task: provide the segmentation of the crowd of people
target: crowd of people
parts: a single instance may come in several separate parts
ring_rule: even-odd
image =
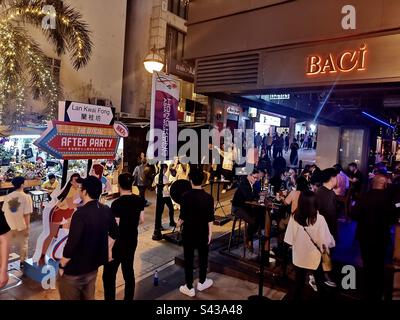
[[[364,274],[364,294],[366,299],[382,299],[384,285],[384,264],[390,259],[391,229],[399,217],[400,179],[400,165],[390,175],[382,162],[376,165],[374,172],[367,178],[360,171],[356,163],[350,163],[345,172],[339,163],[322,171],[315,165],[305,167],[298,176],[293,169],[280,170],[275,168],[271,177],[267,174],[264,179],[260,177],[265,175],[257,169],[240,181],[232,201],[232,212],[236,217],[245,221],[248,225],[245,235],[245,245],[252,252],[253,237],[257,230],[266,228],[264,216],[257,211],[261,209],[249,206],[248,202],[260,198],[260,190],[257,186],[257,180],[265,180],[268,187],[267,193],[274,202],[280,202],[289,208],[283,209],[277,220],[279,232],[284,234],[283,241],[278,236],[278,248],[274,251],[284,259],[288,249],[287,244],[291,247],[292,257],[296,272],[294,299],[302,299],[306,280],[314,290],[323,294],[326,287],[337,287],[336,281],[332,277],[332,264],[328,261],[333,254],[335,245],[340,239],[338,221],[349,222],[353,220],[357,222],[356,236],[359,241]]]
[[[193,283],[193,267],[194,251],[198,250],[200,275],[196,290],[201,291],[213,286],[212,280],[207,278],[208,253],[214,218],[214,198],[202,188],[210,181],[224,178],[229,179],[227,190],[234,187],[233,180],[238,184],[232,198],[232,214],[246,222],[245,245],[250,252],[254,252],[253,245],[255,236],[260,230],[269,228],[261,208],[248,207],[248,202],[267,197],[270,201],[281,204],[281,212],[276,216],[278,232],[278,247],[274,249],[277,255],[286,256],[291,253],[296,276],[293,297],[300,300],[303,296],[306,283],[315,291],[323,295],[327,287],[337,287],[331,260],[341,236],[338,221],[345,223],[353,220],[357,222],[357,233],[365,275],[364,292],[366,299],[382,299],[384,287],[384,269],[391,243],[390,229],[399,217],[400,189],[400,165],[389,174],[384,164],[379,163],[368,177],[362,174],[357,163],[350,163],[345,170],[340,164],[322,170],[315,165],[307,165],[300,171],[287,165],[286,160],[277,154],[273,160],[263,157],[268,151],[268,142],[266,148],[256,149],[262,156],[255,161],[256,168],[244,176],[234,176],[234,149],[210,146],[210,165],[191,165],[182,163],[178,159],[168,164],[150,165],[143,153],[133,173],[123,173],[118,176],[119,197],[109,206],[99,201],[105,189],[101,177],[95,169],[85,180],[77,174],[71,176],[69,181],[57,198],[51,217],[50,233],[44,242],[40,264],[45,263],[47,248],[52,239],[56,237],[62,221],[68,220],[69,234],[59,265],[60,298],[65,300],[94,299],[96,277],[99,266],[104,266],[103,279],[105,300],[116,300],[116,275],[120,265],[125,282],[125,300],[133,300],[135,290],[134,259],[138,241],[138,225],[144,222],[144,211],[148,203],[145,196],[148,188],[156,188],[157,198],[153,240],[162,240],[162,215],[166,204],[169,212],[169,226],[182,228],[182,235],[185,264],[185,284],[179,288],[183,294],[193,297],[196,293]],[[0,286],[7,284],[7,253],[11,244],[18,246],[22,262],[27,256],[27,236],[29,232],[30,216],[33,210],[31,198],[24,193],[24,178],[18,177],[12,181],[15,191],[6,196],[0,217]],[[183,194],[181,203],[174,203],[170,194],[170,187],[176,180],[190,180],[192,189]],[[50,191],[54,186],[53,175],[45,185]],[[213,160],[216,154],[223,159],[220,166]],[[180,209],[179,219],[175,222],[174,211]],[[132,193],[132,186],[138,186],[139,195]]]

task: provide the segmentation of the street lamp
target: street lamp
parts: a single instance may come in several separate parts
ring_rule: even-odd
[[[155,72],[159,72],[163,69],[164,65],[164,59],[156,52],[162,50],[165,48],[157,49],[154,46],[151,50],[151,54],[150,52],[146,57],[143,63],[145,68],[148,72],[152,74],[155,70]]]

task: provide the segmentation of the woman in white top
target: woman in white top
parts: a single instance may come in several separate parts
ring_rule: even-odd
[[[230,181],[229,185],[224,184],[223,187],[222,193],[226,193],[227,189],[231,189],[233,176],[233,167],[235,155],[234,154],[234,150],[232,146],[228,146],[224,144],[223,146],[223,150],[217,147],[216,147],[218,151],[223,158],[222,169],[222,174],[224,177],[224,179]]]
[[[298,203],[298,207],[295,215],[291,217],[287,228],[284,241],[288,244],[292,246],[293,263],[296,270],[296,277],[294,293],[294,299],[298,300],[301,299],[307,274],[320,268],[322,255],[321,251],[335,246],[335,242],[333,237],[330,232],[324,217],[318,213],[316,197],[314,193],[310,191],[303,191],[300,195]],[[323,273],[321,272],[322,276],[317,278],[317,287],[318,289],[323,281]]]

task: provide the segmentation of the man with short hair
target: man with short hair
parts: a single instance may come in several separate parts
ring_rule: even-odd
[[[10,229],[5,219],[3,211],[0,210],[0,289],[7,285],[9,276],[8,275],[8,268],[9,248],[9,241],[8,236]]]
[[[245,202],[256,200],[258,197],[257,191],[255,187],[255,183],[259,180],[259,171],[255,168],[252,173],[242,178],[232,200],[232,211],[234,215],[238,218],[243,219],[248,225],[246,236],[246,245],[249,250],[253,252],[253,236],[262,221],[261,216],[254,213],[250,207]]]
[[[360,244],[361,254],[365,279],[364,284],[364,290],[365,298],[371,300],[381,300],[384,290],[384,273],[385,257],[391,242],[391,235],[390,231],[391,227],[396,221],[395,206],[391,199],[391,195],[386,190],[388,182],[387,176],[378,173],[372,180],[372,188],[368,191],[360,196],[352,212],[352,217],[358,222],[356,234]]]
[[[102,193],[102,182],[96,177],[90,176],[85,179],[78,179],[77,182],[81,184],[80,197],[83,201],[83,206],[79,207],[72,217],[69,235],[63,253],[63,257],[59,265],[59,271],[61,275],[59,289],[61,300],[94,300],[96,278],[99,266],[106,264],[112,258],[112,247],[118,234],[118,227],[115,219],[109,207],[100,203],[99,199]]]
[[[138,225],[144,222],[144,211],[145,203],[143,199],[136,195],[132,194],[133,176],[129,173],[121,173],[118,178],[120,197],[112,203],[111,208],[113,214],[119,227],[119,236],[113,247],[112,254],[113,260],[104,265],[103,280],[105,300],[115,300],[116,282],[116,276],[119,266],[121,265],[124,281],[125,279],[125,289],[124,300],[128,301],[133,300],[135,288],[134,263],[134,257],[138,240]]]
[[[57,190],[57,188],[59,184],[57,180],[56,181],[56,176],[53,174],[51,172],[48,176],[48,180],[42,184],[42,189],[43,189],[49,193],[50,196],[56,188]]]
[[[195,290],[193,286],[193,270],[194,250],[197,249],[199,258],[199,281],[197,286],[197,290],[202,291],[207,289],[213,285],[213,281],[207,278],[208,257],[209,245],[211,241],[212,233],[212,227],[214,219],[214,201],[213,197],[204,191],[201,187],[204,175],[200,168],[192,168],[189,174],[189,178],[193,189],[185,193],[182,197],[179,220],[177,225],[183,225],[182,234],[185,264],[185,280],[186,284],[180,287],[180,292],[191,297],[195,297]]]
[[[25,177],[16,177],[11,181],[16,190],[6,196],[4,202],[3,209],[6,220],[11,230],[10,233],[10,251],[13,252],[17,251],[19,253],[22,264],[26,260],[28,253],[28,245],[30,226],[30,216],[33,211],[33,206],[31,197],[24,192]]]
[[[331,233],[337,242],[337,201],[335,192],[333,190],[337,184],[337,170],[333,168],[329,168],[322,171],[321,172],[319,177],[322,184],[322,186],[316,191],[316,195],[319,213],[324,217],[328,225],[329,229]]]

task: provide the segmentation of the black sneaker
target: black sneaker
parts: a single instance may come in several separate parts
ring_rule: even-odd
[[[152,237],[152,240],[157,241],[159,241],[163,239],[162,234],[160,233],[154,233]]]

